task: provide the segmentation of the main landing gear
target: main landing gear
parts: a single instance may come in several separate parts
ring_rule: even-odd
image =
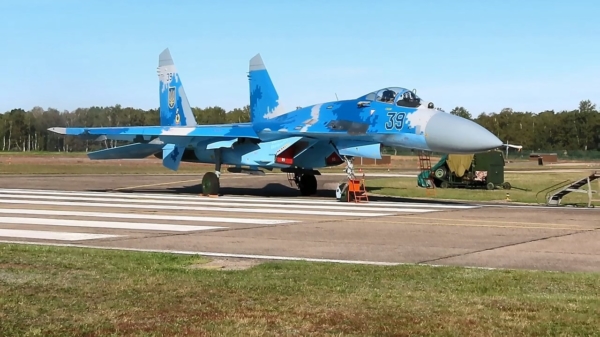
[[[219,196],[220,185],[221,165],[220,150],[216,150],[215,153],[216,160],[215,171],[213,172],[209,172],[205,173],[202,179],[202,194],[206,196]]]
[[[296,184],[300,191],[301,195],[308,196],[316,194],[317,190],[317,181],[315,175],[311,173],[300,173],[296,172],[294,173],[288,173],[288,180]]]
[[[209,172],[205,173],[202,179],[202,194],[206,196],[216,196],[219,194],[220,184],[220,178],[219,180],[220,172],[218,171],[214,172]]]

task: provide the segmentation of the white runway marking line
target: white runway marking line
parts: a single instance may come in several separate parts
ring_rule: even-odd
[[[346,211],[348,212],[365,211],[369,212],[373,211],[386,212],[406,212],[423,213],[436,211],[432,209],[415,208],[377,207],[365,207],[366,204],[345,204],[343,203],[329,204],[325,202],[317,202],[319,205],[295,205],[267,204],[240,202],[244,199],[236,200],[229,200],[229,202],[209,201],[215,199],[199,199],[195,201],[179,200],[138,199],[100,197],[93,197],[42,195],[1,194],[0,194],[0,198],[27,199],[74,200],[95,202],[99,201],[138,204],[189,205],[220,206],[231,206],[231,208],[222,208],[212,207],[205,210],[228,211],[234,209],[241,208],[241,206],[263,208],[265,213],[269,213],[273,210],[283,208],[288,209],[292,208],[289,213],[299,212],[298,209],[316,209]],[[296,213],[299,214],[313,214],[314,210],[312,213]],[[338,213],[332,215],[343,215]]]
[[[386,262],[382,261],[348,260],[337,259],[315,258],[288,256],[280,256],[258,255],[246,254],[224,253],[213,252],[191,251],[164,250],[154,249],[146,249],[119,247],[109,247],[75,244],[43,243],[35,242],[24,242],[18,241],[0,240],[1,244],[14,244],[59,247],[110,250],[157,253],[162,253],[184,255],[193,255],[213,257],[221,257],[240,258],[270,260],[293,261],[301,261],[327,263],[350,264],[358,264],[384,266],[398,266],[407,265],[414,266],[418,265],[425,266],[447,268],[455,268],[455,266],[424,263]],[[471,269],[490,270],[519,270],[517,269],[472,266],[464,266],[463,268]]]
[[[160,220],[183,221],[203,222],[228,223],[267,225],[272,225],[292,223],[297,223],[297,220],[258,219],[237,218],[211,217],[204,216],[200,217],[192,216],[170,215],[144,214],[122,213],[97,212],[75,211],[51,210],[17,209],[4,209],[0,208],[0,214],[42,215],[59,216],[74,216],[87,217],[110,218],[133,219]]]
[[[210,198],[195,196],[160,194],[109,192],[87,192],[44,190],[24,190],[0,189],[0,192],[4,192],[16,194],[47,195],[92,197],[118,196],[119,198],[136,199],[171,200],[185,200],[216,203],[225,201],[230,202],[248,202],[273,203],[280,204],[285,203],[296,204],[319,205],[334,205],[337,207],[342,207],[355,209],[356,205],[331,200],[321,199],[313,200],[298,198],[274,197],[228,196],[223,196],[216,198]],[[374,202],[360,204],[360,207],[366,207],[373,208],[385,206],[398,207],[446,208],[457,209],[468,209],[477,208],[480,206],[472,205],[435,203],[397,202],[385,202],[378,201]]]
[[[77,227],[97,228],[120,229],[138,230],[161,231],[184,232],[219,229],[223,229],[227,227],[207,226],[177,225],[171,224],[142,223],[111,221],[68,220],[64,219],[36,218],[9,217],[0,217],[0,224],[13,224],[36,225],[54,226]]]
[[[120,237],[120,235],[97,234],[83,233],[63,232],[41,231],[27,230],[5,229],[0,229],[0,237],[7,237],[31,239],[59,240],[64,241],[75,241],[99,239],[111,238]]]
[[[208,207],[179,206],[171,205],[160,205],[144,203],[140,204],[126,203],[106,203],[84,202],[27,200],[0,200],[0,204],[17,204],[40,205],[63,206],[95,207],[116,208],[144,209],[159,210],[176,210],[199,211],[226,212],[251,213],[261,213],[284,214],[288,215],[293,214],[329,216],[360,216],[367,217],[390,216],[395,214],[393,213],[356,212],[350,209],[346,212],[298,210],[293,209],[253,208],[230,208]],[[434,210],[416,210],[414,213],[429,212]]]
[[[272,204],[268,205],[257,203],[249,203],[244,200],[227,201],[223,202],[215,201],[207,201],[212,199],[199,199],[194,201],[182,200],[140,199],[114,198],[104,196],[98,197],[68,196],[40,195],[1,194],[0,198],[34,199],[63,200],[89,201],[94,202],[98,201],[103,202],[120,202],[136,204],[138,203],[147,204],[194,205],[217,206],[235,206],[236,208],[247,207],[258,207],[283,208],[287,209],[291,207],[295,209],[317,209],[332,210],[361,211],[399,212],[429,212],[430,210],[423,209],[403,208],[381,207],[367,207],[360,205],[350,205],[341,203],[322,205],[327,203],[322,202],[317,205],[292,205]]]

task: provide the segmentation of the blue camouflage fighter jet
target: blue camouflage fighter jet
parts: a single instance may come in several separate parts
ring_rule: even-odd
[[[295,182],[302,195],[316,194],[318,169],[346,163],[346,173],[350,179],[354,179],[353,157],[381,159],[381,146],[396,146],[410,149],[448,153],[477,153],[501,147],[503,143],[486,129],[470,120],[449,114],[417,96],[416,92],[400,87],[389,87],[373,91],[354,99],[326,102],[286,111],[280,104],[278,94],[260,55],[254,56],[249,63],[250,123],[210,125],[197,125],[178,73],[168,48],[159,55],[158,69],[160,104],[160,126],[112,127],[53,127],[48,130],[63,135],[76,136],[84,139],[100,141],[108,139],[131,141],[128,145],[91,152],[87,155],[93,160],[143,158],[153,155],[161,159],[166,168],[176,171],[181,162],[215,163],[215,171],[206,173],[202,180],[203,195],[219,194],[221,167],[225,164],[230,172],[257,174],[264,174],[263,168],[270,171],[277,168],[287,173],[290,180]]]

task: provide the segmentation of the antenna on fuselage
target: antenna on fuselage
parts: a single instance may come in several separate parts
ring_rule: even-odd
[[[336,101],[339,101],[339,97],[338,99],[337,93],[335,93],[336,99]]]

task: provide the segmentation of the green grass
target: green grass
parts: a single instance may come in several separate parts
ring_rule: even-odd
[[[206,263],[205,259],[189,256],[35,246],[0,245],[0,336],[164,336],[187,335],[250,336],[268,335],[393,336],[425,335],[496,336],[598,335],[600,301],[599,274],[520,271],[496,271],[448,267],[409,266],[387,267],[299,262],[265,263],[247,270],[227,271],[191,268],[195,264]]]
[[[484,189],[468,189],[460,188],[436,189],[434,199],[447,199],[477,201],[505,201],[508,191],[510,202],[533,203],[545,203],[544,192],[539,194],[536,201],[536,195],[539,191],[566,180],[576,180],[586,177],[591,171],[584,171],[577,173],[526,173],[522,174],[514,173],[505,173],[505,180],[511,183],[513,189],[509,190],[498,189],[489,191]],[[367,190],[372,193],[394,196],[411,197],[429,197],[425,188],[417,187],[417,178],[373,178],[366,181]],[[572,203],[587,203],[587,194],[572,193],[563,198],[563,204]],[[592,189],[600,191],[599,182],[592,182]],[[595,194],[593,199],[600,199],[600,194]],[[594,202],[593,204],[600,206],[600,202]],[[587,189],[586,186],[580,189]]]

